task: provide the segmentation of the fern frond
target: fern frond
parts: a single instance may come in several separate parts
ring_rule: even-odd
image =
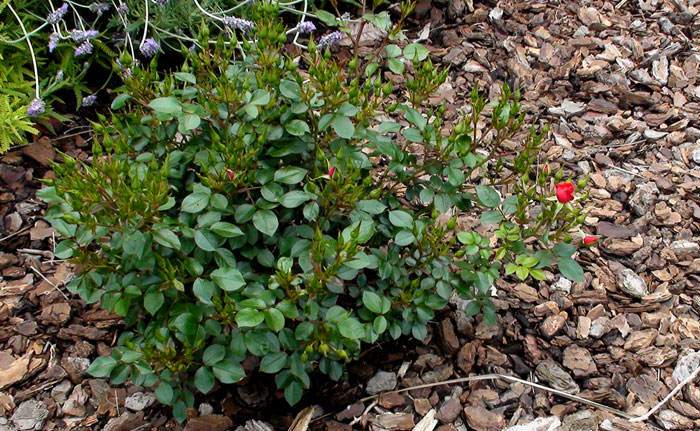
[[[21,104],[11,100],[9,96],[0,94],[0,154],[6,152],[11,146],[16,145],[24,144],[26,140],[25,133],[37,134],[38,130],[34,128],[26,113],[26,108]]]

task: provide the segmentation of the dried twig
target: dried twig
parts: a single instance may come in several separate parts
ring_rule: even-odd
[[[33,266],[29,264],[29,268],[33,271],[56,290],[63,295],[64,298],[68,301],[70,301],[69,297],[55,284],[48,279],[38,270]]]
[[[627,413],[609,406],[575,395],[569,393],[515,377],[501,374],[488,374],[455,379],[434,383],[419,385],[388,392],[386,393],[400,393],[418,389],[429,388],[438,386],[488,380],[496,380],[500,379],[508,381],[520,383],[528,386],[546,391],[571,400],[607,411],[627,420],[632,423],[646,421],[657,411],[662,407],[677,393],[686,385],[696,378],[700,371],[700,367],[698,367],[685,379],[681,382],[665,397],[643,415],[639,416],[633,416]],[[360,400],[362,403],[370,400],[376,400],[381,394],[370,396]],[[365,411],[364,416],[376,403],[376,401]]]

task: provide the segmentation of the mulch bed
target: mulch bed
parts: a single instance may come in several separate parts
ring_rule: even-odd
[[[578,256],[587,271],[585,283],[574,284],[553,275],[541,283],[499,283],[497,295],[498,325],[489,326],[460,312],[464,305],[459,300],[433,324],[426,344],[390,344],[376,346],[349,368],[349,383],[317,382],[315,394],[307,395],[296,409],[287,408],[269,382],[254,375],[242,385],[223,389],[201,402],[184,429],[213,431],[237,428],[250,431],[287,428],[302,408],[315,405],[311,429],[345,430],[362,428],[395,430],[416,429],[498,431],[700,429],[700,385],[691,383],[646,422],[634,424],[605,410],[570,401],[518,382],[486,381],[430,387],[358,402],[369,394],[467,376],[494,373],[510,375],[572,393],[634,415],[643,414],[677,386],[673,373],[680,359],[700,349],[700,127],[700,52],[695,41],[699,9],[683,0],[653,0],[565,2],[503,1],[492,3],[453,0],[448,3],[419,2],[417,35],[424,36],[435,60],[451,67],[451,76],[434,97],[445,102],[452,117],[464,107],[472,84],[494,94],[504,81],[523,89],[524,105],[533,120],[549,122],[553,135],[545,153],[553,168],[562,165],[577,175],[590,174],[587,229],[605,239]],[[117,430],[180,429],[147,390],[131,385],[116,387],[84,374],[91,358],[109,351],[121,326],[118,319],[69,295],[63,286],[72,277],[70,264],[53,259],[54,232],[42,218],[43,205],[35,196],[41,178],[51,175],[49,163],[57,157],[56,149],[81,158],[88,157],[89,135],[86,129],[63,130],[59,139],[42,138],[0,157],[0,431],[94,429]]]

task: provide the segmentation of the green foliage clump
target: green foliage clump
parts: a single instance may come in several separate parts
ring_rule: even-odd
[[[41,196],[51,204],[47,217],[65,239],[56,246],[56,257],[74,259],[81,273],[69,284],[70,291],[123,317],[127,327],[109,356],[96,359],[89,370],[95,376],[152,387],[161,403],[173,406],[174,416],[183,420],[196,392],[207,394],[220,384],[231,384],[247,377],[241,362],[255,356],[259,372],[274,374],[276,384],[290,404],[297,403],[311,384],[310,374],[316,370],[341,380],[345,363],[358,357],[364,344],[404,336],[426,339],[429,323],[455,293],[472,300],[468,311],[495,322],[495,309],[489,298],[495,281],[510,274],[520,279],[545,279],[545,269],[557,263],[569,278],[581,279],[580,268],[571,258],[576,248],[568,243],[582,216],[577,202],[562,204],[553,197],[553,183],[562,177],[539,168],[536,158],[546,131],[531,130],[514,155],[506,150],[525,122],[516,95],[505,89],[500,99],[490,105],[473,91],[471,107],[453,127],[444,123],[445,107],[430,105],[427,98],[447,77],[432,64],[421,45],[389,46],[370,62],[354,58],[345,66],[312,45],[302,67],[282,53],[286,30],[273,13],[264,14],[256,21],[257,41],[243,44],[244,59],[234,60],[233,48],[222,44],[190,54],[181,69],[158,80],[156,73],[137,71],[112,106],[118,113],[99,122],[93,160],[88,164],[67,158]],[[381,76],[387,69],[404,74],[407,91],[400,94]]]
[[[23,141],[23,135],[26,133],[37,134],[38,132],[32,125],[26,114],[26,106],[18,102],[16,98],[0,94],[0,154],[6,152],[12,145]]]

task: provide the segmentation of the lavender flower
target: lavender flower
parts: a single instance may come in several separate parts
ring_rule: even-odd
[[[74,41],[79,43],[96,37],[99,35],[99,32],[93,29],[87,30],[81,30],[73,29],[70,36]]]
[[[49,14],[47,18],[47,22],[50,24],[55,24],[61,20],[64,17],[68,10],[68,5],[67,3],[63,3],[59,8]]]
[[[253,30],[255,26],[253,22],[243,19],[235,17],[223,17],[223,21],[225,25],[230,28],[237,29],[243,32],[247,32]]]
[[[296,31],[301,34],[311,33],[316,30],[316,28],[313,22],[309,21],[303,21],[297,26]]]
[[[93,47],[92,43],[88,40],[86,40],[77,47],[74,52],[75,57],[80,57],[85,55],[90,54],[93,52]]]
[[[32,100],[27,109],[27,114],[32,117],[34,117],[43,114],[45,111],[45,102],[38,98],[36,98]]]
[[[140,47],[140,51],[145,57],[149,58],[155,55],[159,51],[160,47],[159,43],[153,38],[148,38],[142,43]]]
[[[92,3],[89,7],[91,11],[96,13],[98,15],[102,15],[102,14],[110,9],[110,7],[109,3],[105,3],[104,2],[100,3]]]
[[[97,98],[96,94],[92,94],[82,98],[81,105],[83,107],[87,107],[92,106],[95,102]]]
[[[60,40],[60,36],[59,33],[53,32],[49,37],[48,48],[50,53],[52,53],[56,48]]]
[[[343,35],[341,31],[335,31],[320,38],[317,46],[321,49],[328,47],[331,47],[335,45],[342,39]]]
[[[127,4],[125,3],[121,3],[120,1],[120,3],[117,7],[117,12],[121,14],[126,14],[129,12],[129,8]]]

